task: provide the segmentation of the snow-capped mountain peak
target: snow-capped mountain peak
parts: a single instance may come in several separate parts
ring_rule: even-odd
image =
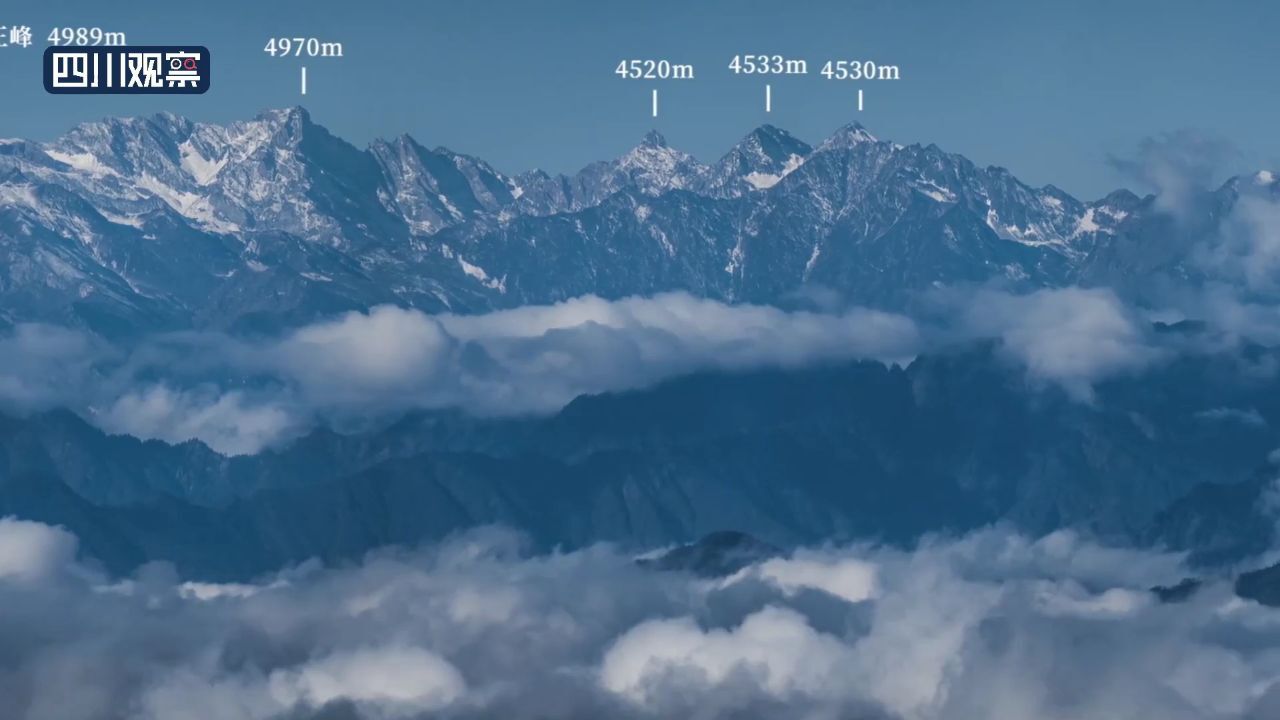
[[[622,177],[611,177],[609,184],[624,180],[635,184],[641,191],[650,194],[657,194],[673,189],[687,189],[695,187],[707,172],[707,168],[691,155],[671,147],[662,135],[655,131],[650,131],[643,139],[641,143],[620,158],[613,167]]]
[[[854,122],[840,128],[821,143],[817,149],[821,151],[846,148],[865,143],[879,143],[878,139],[867,130],[861,123]]]
[[[754,130],[746,136],[718,161],[711,171],[708,190],[711,194],[738,195],[744,192],[762,190],[773,187],[777,182],[800,166],[813,150],[810,146],[783,130],[771,125],[764,125]]]
[[[709,167],[653,132],[613,160],[592,163],[571,176],[532,172],[509,178],[480,159],[439,147],[429,149],[406,134],[358,149],[314,123],[302,108],[286,108],[225,125],[198,123],[168,114],[84,123],[51,143],[16,141],[0,145],[0,249],[9,260],[0,270],[0,296],[29,298],[32,318],[58,316],[90,303],[93,315],[128,325],[161,315],[176,325],[263,323],[388,302],[459,312],[594,293],[609,297],[685,289],[721,299],[773,303],[811,282],[838,290],[857,302],[891,307],[934,283],[981,281],[993,276],[1034,286],[1064,281],[1123,233],[1151,202],[1123,192],[1087,204],[1052,186],[1032,188],[1003,168],[983,167],[933,146],[880,141],[857,122],[839,129],[815,148],[772,125],[756,127]],[[1276,185],[1257,175],[1239,181],[1258,192]]]

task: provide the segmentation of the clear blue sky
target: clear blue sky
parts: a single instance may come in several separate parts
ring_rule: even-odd
[[[303,103],[319,123],[360,146],[374,137],[409,133],[423,142],[477,155],[510,172],[536,167],[563,172],[626,151],[652,126],[701,159],[713,159],[752,127],[770,121],[814,143],[849,120],[859,120],[879,136],[905,142],[934,143],[985,164],[1004,165],[1032,184],[1052,183],[1089,198],[1122,184],[1105,157],[1128,152],[1145,136],[1187,127],[1215,133],[1241,149],[1240,169],[1280,165],[1280,42],[1280,3],[1257,1],[1048,2],[963,0],[717,1],[475,0],[468,2],[360,0],[170,2],[79,0],[11,0],[0,6],[0,24],[33,26],[39,46],[0,49],[0,135],[48,139],[83,120],[170,110],[201,120],[226,121],[250,116],[264,108]],[[53,26],[82,25],[126,32],[131,44],[204,44],[213,52],[213,90],[200,97],[47,96],[42,89],[39,64],[45,38]],[[774,80],[774,113],[763,112],[762,79],[731,76],[725,65],[737,53],[786,53],[810,61],[810,76]],[[299,60],[270,59],[261,50],[270,35],[307,35],[343,42],[346,58],[309,60],[310,94],[298,95]],[[857,112],[853,85],[828,82],[815,73],[826,58],[868,59],[901,66],[902,80],[866,85],[866,110]],[[624,81],[611,73],[621,58],[663,57],[696,65],[693,82]],[[663,112],[656,120],[649,116],[649,90],[660,86]]]

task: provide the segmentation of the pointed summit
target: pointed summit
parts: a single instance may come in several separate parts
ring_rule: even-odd
[[[300,105],[296,105],[286,108],[268,109],[260,112],[257,116],[257,120],[270,121],[281,123],[290,122],[307,123],[311,123],[311,117],[308,111]]]
[[[812,150],[810,146],[781,129],[771,125],[762,125],[751,132],[740,141],[715,165],[712,174],[711,188],[716,194],[738,195],[751,190],[761,190],[771,187],[792,171],[801,165]]]
[[[318,129],[323,133],[328,133],[312,122],[311,117],[307,110],[301,106],[293,106],[288,108],[272,109],[264,110],[256,116],[255,121],[266,127],[271,135],[285,142],[297,141],[309,130]]]
[[[847,148],[864,143],[874,143],[880,141],[873,135],[860,123],[855,121],[838,129],[820,145],[818,149]]]
[[[160,128],[173,135],[189,135],[194,127],[194,123],[187,118],[168,111],[162,111],[151,116],[150,121],[151,125],[155,127]]]
[[[668,148],[669,146],[665,137],[655,129],[645,134],[640,144],[640,147],[653,148]]]
[[[483,213],[496,213],[514,201],[511,180],[477,158],[457,153],[443,146],[428,149],[408,134],[401,134],[391,141],[377,140],[370,144],[368,151],[379,166],[381,175],[393,191],[382,203],[408,221],[412,232],[419,234],[430,234],[465,221]]]
[[[766,124],[755,129],[738,143],[732,152],[748,152],[775,163],[784,163],[794,155],[805,157],[812,151],[812,147],[782,129]]]
[[[761,141],[794,140],[794,136],[782,129],[770,124],[765,124],[756,128],[744,138],[744,141],[754,138]]]

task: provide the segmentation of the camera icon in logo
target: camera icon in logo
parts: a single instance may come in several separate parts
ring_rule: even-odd
[[[189,52],[169,52],[165,56],[167,67],[166,80],[169,87],[180,86],[194,86],[198,84],[200,79],[199,70],[199,63],[200,57],[199,53]]]

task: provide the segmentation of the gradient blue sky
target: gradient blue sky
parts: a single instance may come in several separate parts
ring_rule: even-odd
[[[1275,79],[1280,68],[1280,3],[1259,1],[1025,2],[990,0],[723,2],[540,0],[477,0],[470,2],[359,0],[173,2],[11,1],[0,6],[0,24],[33,26],[39,46],[0,49],[0,135],[50,139],[81,120],[171,110],[200,120],[227,121],[251,116],[263,108],[303,103],[317,121],[354,143],[407,132],[423,142],[481,156],[507,172],[537,167],[564,172],[625,151],[653,126],[704,161],[715,158],[752,127],[770,121],[814,143],[841,125],[857,119],[882,138],[939,145],[985,164],[1005,165],[1031,184],[1052,183],[1089,198],[1126,183],[1106,162],[1108,154],[1127,154],[1146,136],[1183,128],[1208,130],[1240,148],[1236,171],[1280,164],[1280,88]],[[131,44],[204,44],[213,53],[213,90],[199,97],[49,96],[41,88],[40,55],[54,25],[95,25],[127,33]],[[725,65],[737,53],[785,53],[809,60],[810,76],[774,79],[774,113],[763,112],[762,79],[732,76]],[[345,43],[345,59],[308,61],[311,92],[303,99],[298,92],[299,60],[270,59],[261,49],[270,35],[312,35]],[[864,58],[902,66],[902,81],[865,85],[867,109],[857,112],[853,84],[830,83],[815,73],[826,58]],[[697,66],[693,82],[623,81],[611,73],[623,57],[663,57]],[[662,89],[662,116],[649,117],[649,90]]]

